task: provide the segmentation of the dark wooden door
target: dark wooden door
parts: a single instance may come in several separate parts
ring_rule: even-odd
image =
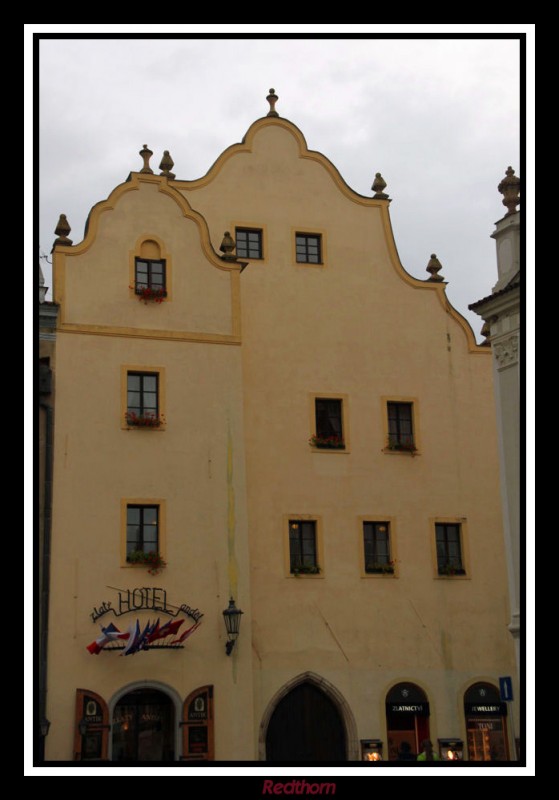
[[[344,725],[336,705],[317,687],[310,683],[304,683],[296,687],[279,702],[271,717],[266,736],[266,760],[291,762],[296,761],[346,761],[346,747]]]

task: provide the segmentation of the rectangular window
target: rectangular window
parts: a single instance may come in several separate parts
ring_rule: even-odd
[[[317,554],[317,533],[315,520],[289,520],[289,538],[290,570],[291,574],[320,574],[320,569]]]
[[[126,561],[133,563],[138,560],[141,554],[159,553],[159,506],[153,505],[127,505],[126,532]]]
[[[413,421],[413,404],[408,402],[387,402],[388,424],[388,448],[395,450],[414,451],[416,448],[414,440]]]
[[[315,416],[316,434],[311,438],[311,442],[316,448],[335,449],[344,449],[345,447],[343,428],[343,408],[341,399],[323,398],[315,397]]]
[[[161,423],[161,416],[159,410],[159,375],[155,373],[127,372],[127,404],[126,421],[128,425],[151,427],[158,427]]]
[[[369,574],[394,574],[394,563],[391,558],[390,545],[390,527],[388,522],[377,522],[363,521],[363,528],[364,555],[365,563],[365,572]]]
[[[462,546],[461,525],[457,523],[435,523],[437,565],[438,575],[464,575],[465,573],[462,551]]]
[[[141,258],[135,258],[135,288],[136,294],[142,294],[149,290],[162,297],[166,296],[166,265],[165,260],[157,260]]]
[[[297,232],[295,236],[296,250],[296,259],[297,263],[322,264],[322,238],[320,234],[309,234]]]
[[[262,229],[236,228],[236,255],[240,258],[263,259],[263,242]]]

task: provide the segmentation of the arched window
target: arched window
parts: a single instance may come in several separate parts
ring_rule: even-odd
[[[406,752],[415,756],[421,751],[421,742],[429,737],[429,716],[430,712],[427,697],[423,690],[413,683],[404,682],[396,685],[388,692],[386,699],[386,716],[387,728],[388,760],[398,760],[402,751],[402,745],[405,741],[404,748]]]
[[[507,703],[501,702],[498,688],[489,683],[482,682],[472,685],[464,694],[464,710],[466,722],[468,757],[469,761],[504,761],[509,760],[509,754],[506,723],[507,713]]]

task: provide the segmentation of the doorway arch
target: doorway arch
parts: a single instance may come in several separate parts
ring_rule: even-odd
[[[359,759],[356,724],[351,711],[345,699],[333,685],[315,673],[305,672],[285,684],[269,702],[261,722],[259,740],[259,760],[282,761],[342,761]]]
[[[430,737],[429,726],[429,718],[430,712],[428,698],[425,692],[416,683],[402,682],[393,686],[386,695],[386,718],[388,751],[387,756],[388,760],[397,760],[401,758],[402,744],[406,749],[406,753],[410,753],[414,756],[421,752],[421,742]]]
[[[162,683],[153,681],[131,683],[119,690],[110,701],[110,716],[112,723],[110,742],[110,760],[115,761],[177,761],[180,752],[179,730],[182,702],[179,696],[174,690]]]

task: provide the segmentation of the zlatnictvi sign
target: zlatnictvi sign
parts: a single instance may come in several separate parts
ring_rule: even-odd
[[[112,614],[116,617],[140,611],[152,611],[158,614],[165,614],[172,618],[161,625],[161,616],[141,624],[137,618],[123,631],[111,621],[108,625],[101,625],[101,636],[86,647],[91,654],[97,655],[103,651],[120,651],[120,655],[130,655],[154,649],[184,649],[184,643],[201,624],[202,612],[185,603],[178,606],[168,602],[167,593],[164,589],[156,587],[140,587],[124,590],[109,586],[117,592],[117,600],[113,601],[104,601],[94,608],[90,615],[93,622],[108,614]],[[181,631],[182,626],[188,621],[193,623]]]

